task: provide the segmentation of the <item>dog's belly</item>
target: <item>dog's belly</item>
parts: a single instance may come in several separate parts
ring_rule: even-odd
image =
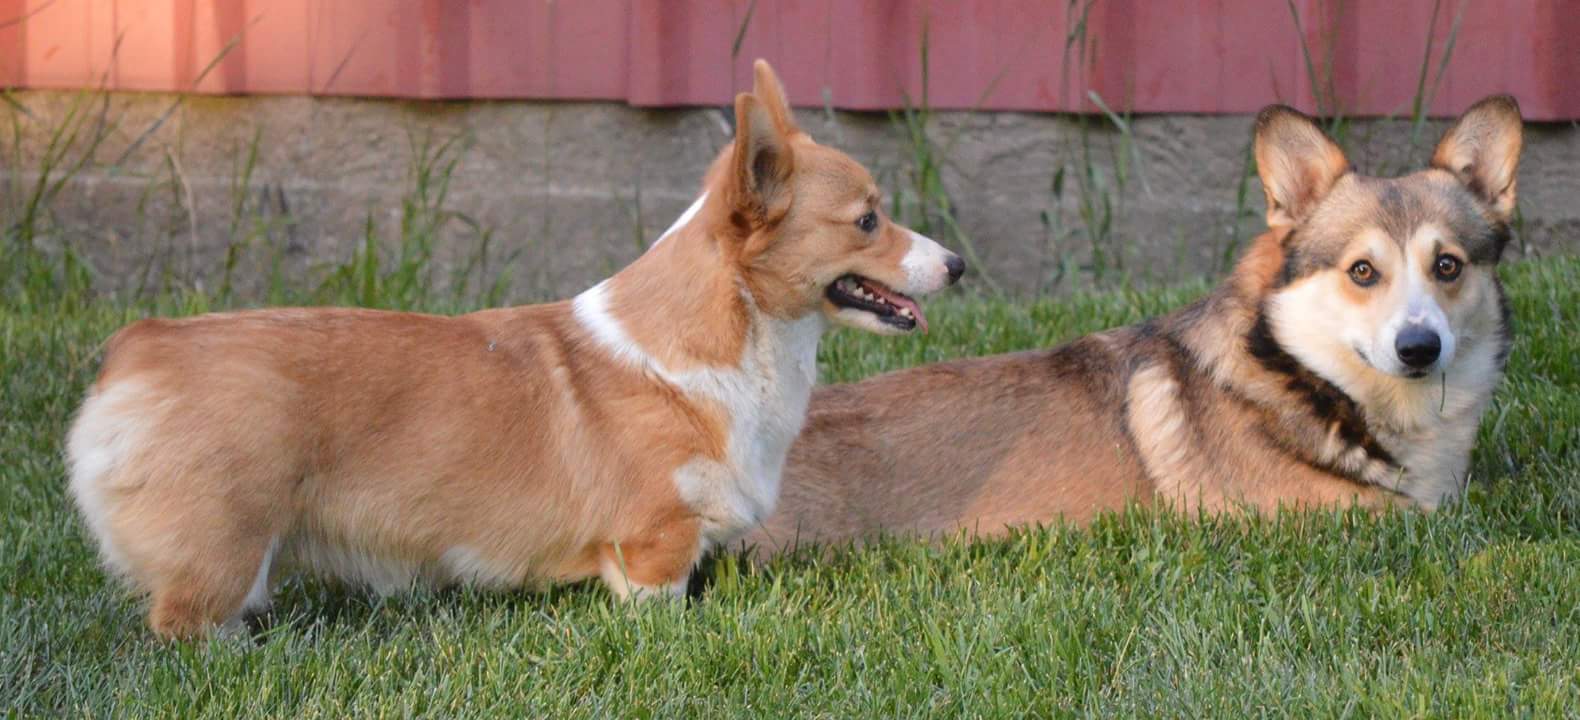
[[[595,572],[595,566],[577,562],[604,528],[602,523],[567,508],[545,515],[544,508],[558,507],[526,483],[461,483],[424,480],[426,473],[371,483],[365,476],[315,478],[312,493],[302,499],[290,530],[280,539],[283,568],[370,589],[384,596],[420,586],[439,587],[458,585],[506,588],[587,577]]]
[[[281,559],[285,567],[317,576],[337,580],[351,585],[364,586],[382,595],[394,594],[411,588],[424,578],[423,563],[412,558],[405,558],[389,553],[314,536],[296,536],[288,539]]]
[[[464,585],[492,588],[509,588],[528,584],[532,579],[513,569],[512,564],[487,556],[478,548],[465,544],[454,544],[438,552],[417,553],[329,539],[322,536],[304,534],[287,537],[282,549],[281,570],[285,572],[299,572],[369,589],[380,595],[394,595],[420,586],[437,587]]]

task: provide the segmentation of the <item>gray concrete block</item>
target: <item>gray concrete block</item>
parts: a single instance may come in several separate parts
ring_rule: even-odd
[[[370,216],[387,253],[399,243],[403,203],[414,200],[420,149],[454,139],[441,209],[454,215],[436,236],[437,278],[476,255],[482,228],[492,233],[488,272],[510,269],[516,299],[571,295],[631,260],[689,204],[709,163],[729,137],[729,116],[720,109],[639,109],[611,103],[427,102],[305,97],[187,97],[156,94],[25,91],[13,95],[27,113],[5,109],[20,130],[20,143],[0,143],[0,207],[14,219],[45,161],[51,134],[65,124],[72,109],[108,124],[104,140],[51,203],[40,242],[53,252],[66,243],[89,259],[105,291],[132,290],[155,278],[208,289],[217,283],[232,245],[243,246],[233,282],[246,293],[261,293],[274,262],[295,282],[304,282],[356,251]],[[1261,192],[1253,176],[1246,187],[1247,204],[1236,205],[1251,130],[1249,116],[1135,116],[1128,140],[1104,120],[1038,113],[934,113],[926,130],[940,153],[942,185],[965,238],[935,229],[940,240],[957,246],[969,239],[989,275],[1009,290],[1049,291],[1060,267],[1073,268],[1057,287],[1089,286],[1095,278],[1093,236],[1081,208],[1108,205],[1113,219],[1098,249],[1107,260],[1106,282],[1174,280],[1222,271],[1224,256],[1260,229]],[[1562,123],[1528,125],[1520,182],[1522,223],[1514,255],[1580,251],[1580,126]],[[871,169],[881,186],[913,215],[915,156],[902,128],[886,113],[850,113],[801,108],[798,120],[818,140],[841,147]],[[1422,168],[1445,122],[1430,122],[1416,131],[1407,120],[1351,120],[1343,139],[1361,171],[1394,173]],[[236,180],[254,137],[259,155],[249,184]],[[77,162],[91,121],[64,158]],[[430,178],[428,203],[437,203],[439,173]],[[1055,196],[1051,184],[1062,166],[1063,193]]]

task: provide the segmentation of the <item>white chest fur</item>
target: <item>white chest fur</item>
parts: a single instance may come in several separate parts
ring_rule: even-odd
[[[1459,496],[1468,481],[1468,463],[1482,415],[1502,374],[1497,359],[1498,349],[1494,342],[1481,342],[1464,350],[1447,373],[1416,381],[1398,381],[1366,388],[1373,393],[1367,408],[1373,434],[1407,471],[1393,483],[1396,489],[1428,509]]]
[[[690,389],[723,404],[731,419],[726,455],[723,462],[699,458],[679,468],[674,477],[681,495],[704,519],[704,535],[714,543],[728,542],[768,516],[777,501],[784,462],[790,446],[801,430],[816,375],[816,348],[825,324],[820,315],[788,322],[762,316],[755,317],[739,371],[719,371],[715,377]]]
[[[673,479],[683,500],[703,518],[703,535],[712,543],[728,542],[768,516],[777,500],[784,461],[790,446],[801,429],[816,376],[816,350],[826,322],[821,315],[813,314],[788,322],[759,313],[747,297],[752,321],[738,365],[676,372],[667,369],[632,340],[609,310],[608,285],[605,281],[578,296],[572,305],[578,321],[614,356],[644,370],[693,398],[710,400],[722,406],[729,419],[726,453],[722,460],[698,457],[677,468]]]

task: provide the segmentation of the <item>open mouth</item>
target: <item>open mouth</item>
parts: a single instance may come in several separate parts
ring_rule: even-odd
[[[837,307],[855,309],[873,314],[881,322],[901,330],[910,331],[919,325],[925,333],[927,326],[926,320],[917,302],[911,298],[876,281],[852,274],[841,277],[827,288],[826,296]]]

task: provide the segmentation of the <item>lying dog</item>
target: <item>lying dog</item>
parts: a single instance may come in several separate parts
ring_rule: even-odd
[[[1008,527],[1063,519],[1078,523],[1130,503],[1167,502],[1187,510],[1398,504],[1431,508],[1461,493],[1479,419],[1500,379],[1511,341],[1507,310],[1495,269],[1511,230],[1522,123],[1514,100],[1495,96],[1473,106],[1441,139],[1429,169],[1391,180],[1352,173],[1342,151],[1307,117],[1284,107],[1269,107],[1256,121],[1255,156],[1266,195],[1269,232],[1258,238],[1222,285],[1200,302],[1140,325],[1091,335],[1057,348],[919,367],[815,391],[804,432],[791,450],[779,510],[745,542],[771,552],[802,542],[854,541],[876,532],[932,535],[957,531],[999,535]]]

